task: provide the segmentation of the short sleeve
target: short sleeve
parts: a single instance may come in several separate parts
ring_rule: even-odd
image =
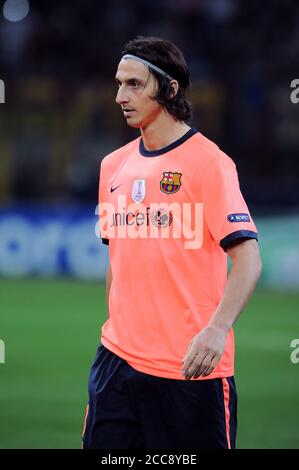
[[[99,211],[101,215],[101,207],[104,203],[108,203],[107,184],[103,162],[103,160],[102,160],[100,165],[99,180],[99,189],[98,193]],[[109,238],[107,234],[103,229],[103,225],[100,220],[100,236],[103,244],[109,245]]]
[[[226,155],[222,152],[219,152],[219,156],[210,162],[203,175],[203,188],[202,195],[204,219],[213,238],[225,251],[231,246],[245,239],[257,239],[257,231],[247,206],[240,189],[237,171],[234,162]]]

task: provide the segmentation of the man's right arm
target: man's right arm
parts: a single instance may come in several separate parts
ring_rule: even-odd
[[[107,314],[108,318],[110,318],[109,309],[109,294],[112,281],[112,273],[110,261],[109,262],[106,273],[106,304]]]

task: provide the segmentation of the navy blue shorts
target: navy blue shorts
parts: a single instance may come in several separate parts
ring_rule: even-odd
[[[237,395],[233,376],[225,379],[192,380],[186,381],[157,377],[137,371],[125,361],[110,351],[101,344],[98,348],[95,360],[91,368],[88,387],[89,399],[83,434],[83,448],[88,449],[202,449],[235,448],[237,421]]]

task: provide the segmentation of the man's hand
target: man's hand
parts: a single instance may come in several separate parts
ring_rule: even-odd
[[[227,335],[250,297],[261,273],[262,265],[257,242],[254,238],[249,240],[245,240],[231,247],[227,251],[232,260],[232,266],[221,301],[217,307],[207,326],[191,340],[186,355],[182,361],[183,374],[187,380],[193,377],[206,376],[212,372],[219,361],[224,351]]]
[[[202,375],[204,377],[208,375],[213,371],[220,359],[224,351],[228,331],[223,329],[212,326],[207,326],[198,334],[190,342],[186,356],[182,360],[183,364],[182,368],[186,381],[192,378],[197,378]]]

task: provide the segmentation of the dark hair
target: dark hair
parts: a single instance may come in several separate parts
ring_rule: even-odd
[[[180,49],[171,42],[157,37],[149,37],[137,36],[136,38],[128,42],[123,49],[122,54],[132,54],[144,59],[160,68],[174,78],[179,83],[179,88],[176,95],[172,97],[173,90],[170,84],[170,80],[154,70],[150,68],[150,72],[154,75],[158,82],[158,92],[152,99],[156,100],[161,105],[165,107],[167,111],[177,119],[183,121],[188,121],[191,116],[191,105],[186,99],[185,92],[189,87],[191,83],[191,77],[184,56]]]

